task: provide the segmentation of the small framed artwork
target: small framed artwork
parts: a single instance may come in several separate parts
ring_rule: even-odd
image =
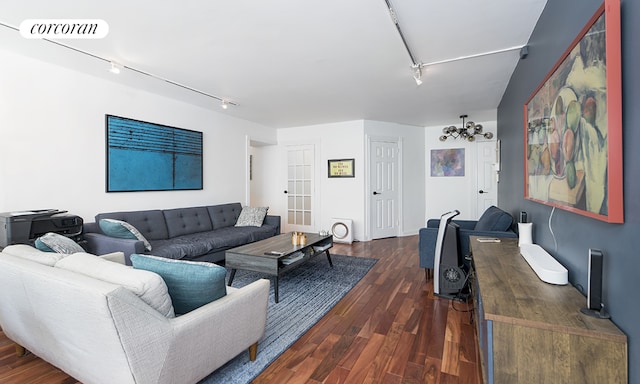
[[[431,177],[465,176],[465,148],[455,148],[453,149],[435,149],[431,150]]]
[[[351,178],[355,177],[355,159],[335,159],[333,160],[328,160],[328,178]]]
[[[606,0],[600,7],[524,105],[525,153],[525,198],[534,201],[611,223],[623,223],[623,162],[622,151],[620,7],[619,0]]]

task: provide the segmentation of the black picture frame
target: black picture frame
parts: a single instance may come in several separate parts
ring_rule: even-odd
[[[355,178],[355,159],[351,158],[352,159],[334,159],[328,160],[328,178]]]

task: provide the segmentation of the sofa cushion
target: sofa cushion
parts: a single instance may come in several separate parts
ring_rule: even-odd
[[[45,252],[26,244],[7,245],[1,252],[3,253],[37,262],[37,263],[49,266],[54,266],[56,262],[69,255],[52,252]]]
[[[278,230],[277,226],[269,224],[265,224],[260,227],[225,227],[213,231],[196,233],[187,235],[180,236],[167,240],[157,240],[152,242],[154,250],[152,255],[176,259],[192,259],[204,255],[224,250],[267,238],[276,235]]]
[[[169,296],[167,286],[164,281],[158,274],[143,270],[139,270],[86,253],[75,253],[58,261],[55,265],[55,267],[72,271],[78,273],[100,280],[121,286],[129,290],[138,296],[142,300],[166,317],[170,318],[175,317],[170,295]]]
[[[512,225],[513,221],[513,217],[508,213],[495,206],[491,206],[485,211],[476,224],[474,230],[477,231],[506,231],[510,229]]]
[[[244,206],[240,214],[235,225],[236,227],[249,226],[253,226],[258,227],[262,226],[263,222],[268,210],[268,207],[254,207]]]
[[[132,225],[148,240],[167,239],[169,236],[163,213],[161,210],[145,210],[141,211],[116,212],[108,213],[100,213],[95,216],[95,220],[98,224],[101,219],[113,219],[126,222]]]
[[[187,234],[209,231],[213,229],[212,223],[206,207],[193,207],[189,208],[183,208],[164,210],[163,212],[168,230],[169,238],[171,238]]]
[[[226,269],[213,263],[182,261],[147,255],[133,254],[131,258],[134,268],[147,270],[157,273],[164,279],[171,297],[176,315],[184,314],[220,298],[226,295]]]
[[[229,203],[227,204],[221,204],[207,207],[208,212],[211,219],[214,230],[235,225],[240,214],[242,210],[242,205],[239,203]]]
[[[53,252],[65,254],[71,254],[77,252],[84,252],[84,249],[73,240],[65,236],[61,235],[57,233],[49,232],[35,240],[35,244],[36,248],[42,251],[47,252]]]
[[[152,247],[148,240],[132,225],[126,222],[118,220],[112,219],[102,219],[99,221],[99,225],[103,233],[109,236],[118,238],[129,239],[135,239],[139,240],[143,242],[147,251],[151,251]]]

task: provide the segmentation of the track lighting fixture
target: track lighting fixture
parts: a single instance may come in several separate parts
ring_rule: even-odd
[[[422,76],[422,63],[417,63],[419,64],[412,65],[412,70],[413,68],[414,73],[413,77],[417,85],[420,86],[423,82],[421,78]]]
[[[226,110],[227,108],[228,110],[228,105],[229,105],[228,101],[224,100],[221,100],[221,108]]]
[[[475,141],[475,135],[482,135],[485,139],[489,139],[493,138],[493,133],[489,132],[483,133],[483,128],[481,124],[475,124],[474,122],[470,121],[465,124],[465,120],[469,115],[459,115],[462,120],[462,127],[458,128],[454,126],[451,126],[443,128],[443,135],[438,138],[442,141],[446,141],[450,137],[454,139],[461,138],[471,142]]]
[[[122,66],[112,61],[109,63],[111,64],[111,68],[109,70],[111,73],[116,74],[120,74]]]

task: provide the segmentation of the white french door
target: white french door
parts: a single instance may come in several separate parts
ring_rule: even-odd
[[[288,145],[286,148],[286,165],[287,163],[286,175],[287,185],[284,191],[285,197],[286,214],[284,222],[284,231],[289,232],[294,231],[315,232],[315,197],[315,150],[314,145]]]
[[[476,142],[477,158],[476,162],[477,166],[477,180],[476,201],[477,211],[475,217],[479,218],[488,207],[498,204],[496,164],[497,160],[497,145],[495,141],[489,141],[485,142]]]

